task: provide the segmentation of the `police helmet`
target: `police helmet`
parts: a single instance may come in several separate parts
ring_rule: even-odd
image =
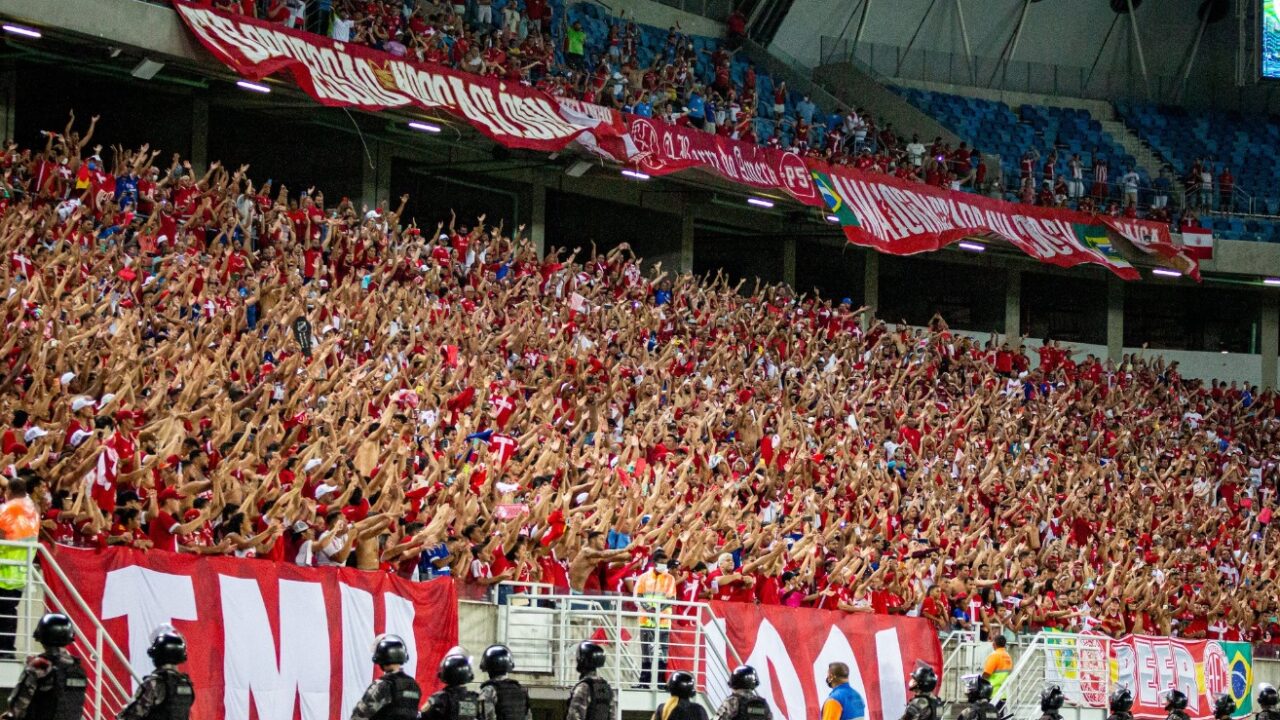
[[[438,669],[437,676],[446,686],[453,687],[463,686],[472,681],[474,676],[470,661],[466,656],[458,654],[452,654],[445,657],[441,662]]]
[[[406,644],[398,635],[390,634],[383,634],[377,639],[373,651],[372,662],[380,667],[385,667],[391,665],[403,665],[408,662],[409,657]]]
[[[1230,695],[1226,694],[1219,694],[1214,699],[1213,712],[1214,718],[1226,718],[1231,716],[1237,709],[1237,705]]]
[[[187,646],[182,636],[175,631],[169,629],[154,636],[147,653],[155,666],[170,665],[176,665],[187,661]]]
[[[755,669],[748,665],[738,666],[732,673],[729,684],[731,689],[753,690],[759,686],[759,678]]]
[[[578,645],[577,649],[576,664],[576,668],[579,673],[584,673],[596,670],[604,666],[605,662],[605,653],[602,647],[592,642],[584,641]]]
[[[1062,708],[1065,701],[1065,697],[1060,687],[1056,685],[1050,685],[1042,691],[1040,701],[1040,708],[1042,712],[1053,712]]]
[[[1257,688],[1256,697],[1260,706],[1269,709],[1274,707],[1280,703],[1280,695],[1275,687],[1268,683],[1260,683]]]
[[[938,679],[934,670],[930,667],[926,665],[920,665],[913,670],[910,677],[910,690],[919,693],[930,693],[936,688]]]
[[[1170,689],[1165,692],[1165,710],[1184,710],[1188,705],[1188,698],[1184,693],[1176,689]]]
[[[692,699],[696,693],[694,676],[690,673],[685,671],[677,671],[669,677],[666,685],[666,689],[672,696],[683,699]]]
[[[508,647],[504,645],[490,645],[482,654],[479,665],[480,669],[491,677],[501,676],[511,673],[515,667],[514,659]]]
[[[64,647],[71,644],[74,639],[74,629],[70,619],[65,615],[58,613],[49,613],[41,617],[33,633],[33,638],[46,647]]]
[[[1133,696],[1131,691],[1126,687],[1120,687],[1111,694],[1109,700],[1109,707],[1111,711],[1119,713],[1127,712],[1133,707]]]
[[[970,679],[966,686],[966,698],[968,702],[973,703],[982,700],[990,700],[993,692],[993,688],[990,682],[985,678],[979,676]]]

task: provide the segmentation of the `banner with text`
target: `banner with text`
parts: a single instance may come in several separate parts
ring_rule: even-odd
[[[1145,636],[1128,636],[1118,639],[1087,635],[1063,635],[1060,640],[1050,639],[1049,661],[1046,665],[1046,680],[1060,685],[1072,705],[1106,709],[1109,692],[1120,687],[1128,687],[1134,696],[1133,714],[1139,718],[1164,718],[1166,714],[1162,692],[1175,687],[1188,696],[1187,713],[1194,719],[1211,718],[1214,698],[1223,694],[1230,696],[1238,707],[1233,717],[1246,717],[1252,714],[1252,647],[1247,643]]]
[[[377,110],[408,107],[429,111],[444,110],[462,119],[487,136],[505,146],[551,152],[560,150],[587,132],[584,145],[621,161],[633,153],[622,134],[620,115],[601,107],[599,113],[573,112],[573,106],[563,108],[555,98],[527,86],[454,70],[443,66],[407,61],[377,50],[285,28],[280,25],[219,12],[174,0],[174,8],[201,44],[219,60],[244,77],[257,80],[283,70],[289,71],[301,89],[322,105]]]
[[[728,645],[736,650],[737,657],[726,656],[730,667],[740,661],[753,666],[760,675],[759,693],[769,701],[775,717],[781,720],[807,720],[822,716],[821,705],[830,693],[825,681],[830,662],[844,662],[850,667],[850,684],[865,706],[861,716],[873,720],[892,720],[900,717],[908,699],[907,678],[918,662],[927,663],[942,675],[942,659],[938,636],[930,624],[923,619],[870,615],[853,615],[835,611],[713,602],[716,615],[724,620]],[[717,705],[726,695],[727,689],[708,682],[707,693]],[[725,653],[728,649],[712,647],[709,652]],[[706,636],[712,643],[718,635],[708,631]]]
[[[1198,266],[1173,245],[1167,224],[1012,203],[974,194],[948,191],[891,177],[843,169],[827,169],[811,173],[828,211],[838,219],[849,241],[891,254],[906,255],[936,250],[967,238],[984,237],[1005,240],[1041,262],[1067,268],[1084,263],[1100,264],[1124,279],[1139,279],[1139,274],[1128,258],[1145,254],[1198,279]]]
[[[54,546],[53,556],[140,676],[153,669],[146,652],[153,629],[168,622],[186,638],[191,656],[183,669],[192,676],[197,695],[192,720],[322,720],[348,716],[374,676],[371,652],[375,636],[385,632],[400,635],[411,648],[407,669],[427,691],[439,686],[434,674],[439,661],[458,640],[457,598],[451,579],[418,584],[385,574],[346,569],[309,569],[281,563],[112,548],[102,552]],[[91,628],[52,573],[45,574],[51,589],[71,610],[72,619],[82,628]],[[122,667],[115,676],[126,677]]]

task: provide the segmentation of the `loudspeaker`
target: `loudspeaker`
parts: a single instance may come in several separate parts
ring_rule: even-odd
[[[148,58],[144,58],[131,70],[131,75],[136,78],[146,80],[150,80],[164,67],[164,63],[155,61]]]

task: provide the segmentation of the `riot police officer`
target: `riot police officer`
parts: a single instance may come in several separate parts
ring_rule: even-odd
[[[1061,720],[1061,716],[1058,711],[1063,707],[1065,700],[1064,694],[1059,686],[1055,685],[1050,685],[1042,691],[1040,701],[1040,708],[1042,713],[1041,720]]]
[[[932,695],[937,686],[937,676],[935,671],[927,665],[921,664],[914,669],[910,676],[909,690],[914,694],[908,703],[901,720],[941,720],[941,701]]]
[[[571,692],[566,720],[612,720],[615,716],[616,703],[612,688],[608,681],[598,676],[597,671],[605,665],[605,654],[603,648],[593,642],[583,642],[578,645],[576,653],[576,668],[580,676],[579,682],[575,685]]]
[[[719,709],[715,720],[772,720],[772,714],[767,702],[754,692],[759,684],[758,674],[753,667],[745,665],[737,668],[732,672],[729,683],[732,692]]]
[[[1131,711],[1133,704],[1133,697],[1131,691],[1126,687],[1120,687],[1110,695],[1109,700],[1110,714],[1106,720],[1134,720]]]
[[[515,680],[506,676],[516,668],[510,649],[503,645],[494,645],[487,648],[481,656],[480,669],[489,676],[489,680],[482,684],[480,694],[484,711],[484,720],[531,720],[528,692]]]
[[[670,695],[669,700],[660,708],[656,710],[653,716],[653,720],[708,720],[706,711],[701,705],[693,701],[696,691],[695,680],[692,674],[684,671],[676,671],[669,676],[666,687]]]
[[[1256,720],[1280,720],[1280,711],[1277,711],[1277,705],[1280,705],[1280,696],[1275,687],[1267,683],[1260,683],[1257,688],[1255,698],[1258,704],[1262,709],[1256,714]]]
[[[1165,709],[1167,713],[1166,720],[1191,720],[1185,711],[1188,705],[1188,698],[1184,693],[1176,689],[1170,689],[1165,692]]]
[[[187,720],[195,698],[195,691],[189,676],[176,667],[187,660],[187,649],[185,641],[172,627],[162,626],[153,633],[152,642],[147,652],[155,667],[154,671],[144,679],[135,696],[119,715],[119,720]]]
[[[1231,717],[1238,707],[1235,702],[1228,694],[1220,694],[1214,699],[1213,712],[1213,717],[1217,720],[1226,720]]]
[[[9,698],[7,711],[4,715],[5,720],[79,720],[82,714],[87,684],[86,676],[78,659],[64,649],[74,641],[74,629],[69,617],[51,612],[40,619],[33,633],[34,639],[42,644],[44,652],[29,659]]]
[[[978,676],[970,679],[966,687],[966,699],[968,706],[959,714],[959,720],[999,720],[1000,714],[997,708],[990,702],[993,691],[992,684],[985,678]]]
[[[421,699],[421,689],[415,679],[404,672],[402,668],[409,658],[407,646],[401,637],[393,634],[385,634],[376,639],[371,660],[384,673],[370,685],[352,712],[351,720],[417,720]]]
[[[474,675],[469,659],[463,654],[450,654],[444,658],[438,668],[437,677],[444,683],[445,687],[431,696],[426,707],[419,716],[419,720],[482,720],[483,712],[480,696],[465,686],[473,680]]]

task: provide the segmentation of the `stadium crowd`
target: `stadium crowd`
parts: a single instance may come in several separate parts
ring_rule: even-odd
[[[158,166],[159,150],[91,147],[97,118],[80,135],[74,118],[32,150],[10,143],[4,154],[0,234],[3,338],[0,342],[0,469],[5,483],[28,485],[43,515],[42,536],[54,543],[240,556],[310,566],[344,565],[422,579],[451,575],[467,588],[535,581],[584,592],[627,592],[659,548],[672,560],[680,596],[923,616],[944,628],[1084,629],[1269,640],[1280,630],[1275,583],[1280,545],[1268,534],[1275,506],[1278,395],[1252,387],[1188,380],[1158,357],[1136,354],[1114,364],[1047,341],[1032,354],[1017,338],[981,343],[952,332],[938,316],[925,329],[884,323],[850,302],[796,296],[785,286],[745,286],[643,266],[627,247],[535,250],[524,230],[484,216],[419,225],[396,210],[329,201],[320,190],[256,185],[246,167],[197,170],[177,156]]]

